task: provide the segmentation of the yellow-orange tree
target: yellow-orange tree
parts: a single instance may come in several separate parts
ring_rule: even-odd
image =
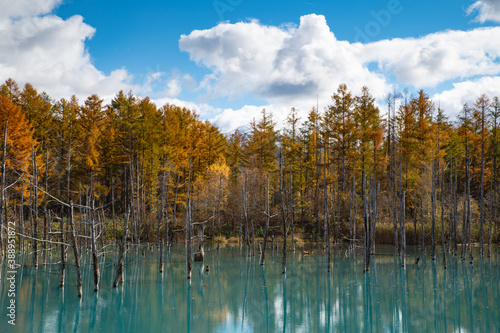
[[[361,160],[361,169],[368,171],[368,174],[379,174],[379,177],[383,169],[384,161],[381,155],[381,144],[383,139],[384,125],[381,117],[379,108],[375,104],[375,100],[370,93],[368,87],[364,86],[361,91],[361,95],[356,97],[355,110],[354,117],[358,134],[358,153]]]
[[[6,174],[7,182],[12,183],[19,179],[23,178],[29,180],[29,173],[31,169],[31,164],[32,149],[37,147],[37,143],[33,135],[34,131],[28,123],[20,107],[14,103],[8,98],[4,96],[0,96],[0,128],[2,147],[5,127],[7,123]],[[20,190],[21,186],[16,186],[16,190]],[[21,187],[26,188],[25,184]]]
[[[352,177],[350,172],[356,164],[356,147],[358,136],[356,129],[355,110],[355,97],[348,89],[346,84],[341,84],[332,96],[332,104],[328,106],[322,119],[322,131],[324,140],[328,144],[324,144],[325,148],[325,152],[330,154],[330,160],[334,166],[337,166],[337,175],[338,183],[337,198],[336,202],[338,206],[337,210],[339,219],[339,224],[347,220],[349,211],[347,198],[349,197],[348,188],[349,181]]]

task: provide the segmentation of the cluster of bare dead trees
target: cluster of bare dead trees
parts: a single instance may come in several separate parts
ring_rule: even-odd
[[[112,228],[113,238],[106,234],[112,232],[106,221],[104,207],[95,207],[94,184],[92,171],[90,177],[90,185],[84,193],[80,190],[77,199],[77,205],[73,201],[69,186],[71,179],[71,141],[69,144],[67,162],[67,181],[66,198],[58,198],[49,193],[47,184],[48,176],[45,168],[44,185],[39,184],[39,169],[37,162],[36,150],[32,149],[32,175],[22,174],[11,184],[6,184],[6,152],[8,132],[8,124],[6,122],[2,147],[2,172],[0,188],[0,221],[2,241],[0,245],[0,263],[4,256],[6,244],[4,237],[7,221],[15,221],[19,252],[31,254],[33,267],[51,264],[52,252],[60,246],[60,260],[55,263],[60,265],[60,287],[66,284],[67,255],[69,247],[72,247],[73,258],[76,271],[76,285],[78,297],[82,297],[83,291],[81,266],[82,258],[90,249],[95,293],[99,290],[100,277],[99,264],[99,257],[105,256],[108,246],[113,244],[117,230],[115,214],[113,210]],[[128,212],[124,216],[123,236],[119,245],[116,275],[113,286],[123,283],[123,267],[131,209],[134,205],[134,199],[132,195]],[[6,191],[9,187],[17,185],[23,187],[20,200],[15,209],[8,210]],[[40,219],[38,198],[43,197],[43,226],[39,225]],[[30,192],[30,205],[26,206],[24,202],[24,188],[28,188]],[[135,220],[133,224],[137,227],[139,221]],[[24,218],[28,214],[28,221]]]

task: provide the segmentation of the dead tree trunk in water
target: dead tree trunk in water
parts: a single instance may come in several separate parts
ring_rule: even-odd
[[[94,290],[96,293],[99,289],[99,280],[100,276],[98,263],[97,248],[96,240],[95,221],[95,202],[93,182],[93,172],[92,170],[90,175],[91,181],[90,187],[91,205],[91,209],[90,214],[91,222],[90,220],[91,236],[91,242],[93,263],[94,281],[94,286],[95,286]]]
[[[471,245],[472,247],[472,241],[471,237],[472,237],[471,231],[472,217],[471,205],[470,184],[470,170],[468,173],[469,175],[467,180],[468,184],[467,189],[468,192],[467,197],[467,208],[468,214],[467,218],[468,224],[468,240],[469,256],[470,264],[474,263],[473,262],[473,255]]]
[[[38,237],[38,177],[37,158],[35,149],[32,146],[33,170],[33,204],[32,202],[33,210],[33,229],[34,229],[32,242],[33,246],[33,263],[34,267],[38,267],[38,247],[37,249],[38,243],[37,241]]]
[[[458,186],[457,177],[457,164],[456,159],[455,157],[454,164],[455,168],[454,169],[454,191],[453,189],[454,195],[454,212],[453,217],[454,215],[453,222],[453,243],[454,249],[453,249],[455,257],[458,253],[457,235],[458,215],[458,201],[457,190]]]
[[[269,211],[269,174],[267,174],[266,185],[266,199],[265,208],[266,220],[264,237],[263,244],[260,261],[260,265],[264,265],[265,261],[265,254],[267,243],[268,234],[269,226],[269,220],[270,216]]]
[[[6,121],[4,129],[4,134],[2,154],[2,169],[0,189],[0,263],[3,256],[3,248],[4,244],[3,235],[3,213],[4,215],[3,209],[5,198],[5,185],[6,163],[6,157],[7,139],[8,121]]]
[[[73,220],[73,203],[71,200],[70,205],[69,218],[69,222],[72,239],[71,238],[72,243],[73,251],[75,259],[76,270],[77,274],[77,289],[78,297],[81,298],[82,296],[82,282],[81,277],[80,260],[79,255],[76,238],[76,234],[74,225]]]
[[[426,247],[425,240],[425,230],[424,226],[423,209],[423,200],[422,195],[419,196],[420,206],[420,211],[421,229],[421,240],[422,252],[425,253],[426,251],[425,245]]]
[[[355,186],[355,175],[354,164],[353,167],[352,188],[351,199],[351,203],[352,207],[351,214],[351,235],[350,244],[351,250],[355,250],[356,244],[356,211],[357,207],[356,207]]]
[[[493,155],[493,178],[491,182],[492,186],[493,196],[491,200],[492,202],[491,204],[492,210],[490,210],[490,221],[488,233],[488,258],[492,257],[491,256],[491,247],[492,235],[491,237],[492,229],[492,222],[494,223],[496,231],[497,219],[497,212],[498,208],[497,203],[497,192],[498,188],[497,177],[497,163],[498,145],[497,134],[498,136],[497,120],[499,115],[498,111],[500,111],[499,109],[500,103],[498,103],[498,99],[494,99],[494,103],[493,105],[494,109],[493,113],[494,123],[494,147],[495,147]]]
[[[336,240],[336,235],[335,237],[337,226],[337,220],[336,222],[337,216],[339,214],[336,214],[335,205],[335,186],[332,185],[330,188],[331,192],[332,210],[331,213],[332,214],[331,218],[333,226],[332,225],[333,232],[333,241],[335,244]],[[332,236],[330,236],[330,240],[332,237]]]
[[[369,228],[370,224],[370,208],[368,203],[371,199],[371,194],[368,202],[366,196],[366,172],[363,168],[362,190],[363,202],[363,211],[364,233],[363,251],[364,263],[364,272],[369,271],[370,243],[370,232]],[[370,188],[370,194],[372,192]]]
[[[49,162],[48,157],[48,148],[46,151],[45,176],[44,174],[44,208],[43,206],[44,214],[44,226],[43,230],[44,234],[43,240],[44,238],[43,247],[43,264],[46,265],[47,249],[47,243],[48,239],[47,228],[48,218],[47,220],[48,215],[47,208],[47,204],[48,182],[48,166]]]
[[[136,233],[136,241],[138,245],[140,245],[141,241],[140,236],[141,231],[140,227],[141,217],[141,210],[142,208],[140,200],[141,193],[140,172],[139,174],[140,169],[139,164],[139,158],[137,158],[137,169],[136,174],[137,178],[136,185],[136,206],[135,204],[136,212],[135,227]]]
[[[290,190],[290,214],[291,222],[290,220],[291,228],[291,234],[292,252],[295,252],[294,232],[294,203],[293,184],[293,178],[292,165],[290,162],[290,186],[289,184]]]
[[[251,235],[251,242],[252,256],[255,256],[255,237],[254,222],[253,218],[250,219]]]
[[[417,226],[417,208],[416,204],[417,200],[416,199],[417,197],[415,192],[413,197],[414,211],[413,221],[414,227],[414,237],[415,245],[418,245],[418,241]]]
[[[134,182],[135,182],[134,167],[134,163],[132,158],[129,158],[130,180],[131,193],[130,194],[131,219],[131,222],[132,226],[131,226],[133,233],[131,236],[132,241],[136,243],[137,243],[137,221],[138,207],[136,207],[135,199]],[[136,189],[138,185],[138,184],[135,185]]]
[[[431,186],[432,190],[431,195],[431,209],[432,227],[431,254],[431,258],[432,260],[436,260],[436,215],[435,217],[436,211],[436,184],[435,180],[436,176],[435,167],[434,153],[432,154],[433,158],[432,163],[431,182]]]
[[[453,185],[453,151],[451,151],[450,166],[450,177],[449,181],[450,185],[450,198],[449,213],[448,234],[447,241],[448,239],[448,253],[450,254],[452,253],[453,243],[453,228],[454,210],[453,206],[454,202]],[[444,174],[443,172],[443,176],[444,178]]]
[[[19,209],[20,223],[20,233],[19,237],[20,243],[20,251],[24,253],[25,247],[25,239],[23,235],[25,231],[24,230],[24,189],[21,190],[20,205]],[[0,220],[1,222],[1,218],[0,216]],[[1,217],[1,212],[0,215]]]
[[[444,194],[445,190],[444,183],[444,169],[445,171],[444,165],[442,169],[441,182],[441,231],[443,259],[443,263],[445,270],[447,266],[446,259],[446,248],[445,243],[444,222]]]
[[[186,234],[187,232],[186,238],[187,242],[186,247],[187,273],[187,279],[191,279],[192,264],[191,251],[191,239],[192,215],[191,217],[192,211],[192,207],[190,195],[191,171],[191,157],[189,164],[188,181],[188,185],[186,203]]]
[[[490,202],[489,207],[490,215],[487,240],[488,244],[487,245],[487,255],[489,259],[491,256],[491,237],[492,225],[493,221],[496,221],[496,206],[494,206],[494,202],[496,202],[496,187],[494,179],[496,177],[492,176],[493,179],[491,181],[492,190],[490,190]]]
[[[480,186],[480,206],[479,241],[479,253],[482,258],[484,251],[484,218],[484,180],[485,158],[485,145],[484,143],[485,139],[484,135],[485,117],[485,108],[484,103],[481,107],[482,120],[481,123],[481,163]]]
[[[118,283],[123,283],[123,265],[125,248],[127,236],[129,218],[130,214],[130,206],[127,213],[125,214],[124,231],[121,243],[120,244],[119,254],[116,272],[113,284],[113,288],[116,288],[118,285]]]
[[[372,212],[370,216],[371,221],[370,224],[370,245],[369,254],[375,254],[375,230],[378,217],[378,195],[380,192],[380,182],[377,183],[376,179],[376,175],[373,175],[372,179],[371,184],[373,184],[373,189],[371,202]]]
[[[165,171],[163,171],[162,176],[162,178],[160,184],[160,205],[158,214],[157,229],[157,242],[159,246],[160,255],[159,258],[159,273],[162,273],[164,265],[163,260],[163,245],[164,241],[160,234],[160,230],[161,222],[164,217],[164,197],[165,175]],[[165,226],[168,228],[168,225]]]
[[[244,233],[245,240],[247,247],[247,256],[251,256],[250,238],[249,233],[250,235],[249,229],[247,205],[247,174],[245,170],[244,177],[244,183],[242,187],[242,193],[243,209],[245,228],[245,235]]]
[[[328,200],[328,196],[327,198],[328,192],[327,174],[326,161],[326,148],[325,146],[325,150],[324,173],[324,220],[325,238],[327,253],[327,272],[329,273],[330,272],[331,262],[330,264],[331,258],[331,252],[330,227],[329,223]]]
[[[64,225],[64,220],[62,217],[60,221],[61,239],[61,250],[60,248],[61,254],[60,275],[60,287],[64,287],[65,282],[65,278],[66,258],[66,248],[64,244],[65,240]]]
[[[286,227],[286,221],[285,210],[283,181],[282,168],[282,153],[280,149],[279,160],[279,165],[280,197],[280,201],[281,211],[283,226],[283,235],[284,239],[283,244],[283,253],[282,270],[282,274],[286,274],[286,234],[287,236]]]
[[[461,245],[462,243],[461,254],[461,259],[464,260],[466,259],[466,255],[467,235],[467,217],[466,219],[467,213],[466,214],[467,206],[467,193],[466,189],[465,189],[464,194],[463,207],[462,226]],[[465,188],[466,188],[467,181],[466,183],[465,181]]]
[[[393,226],[395,251],[395,255],[397,255],[399,251],[399,247],[398,246],[399,242],[398,237],[397,223],[398,215],[398,199],[397,190],[398,182],[397,169],[394,165],[394,178],[393,199]]]
[[[111,206],[112,214],[113,232],[113,247],[116,242],[116,224],[115,213],[114,194],[113,178],[111,178]]]
[[[64,243],[65,234],[64,225],[64,220],[65,219],[61,218],[60,226],[61,236],[61,262],[60,283],[60,287],[63,287],[65,282],[66,254],[67,249]],[[71,149],[72,139],[70,134],[69,143],[68,141],[67,163],[66,186],[66,198],[67,202],[71,202],[70,184],[71,176]],[[67,216],[67,223],[72,218],[71,213],[72,215],[71,208]]]
[[[406,191],[404,190],[402,191],[401,206],[401,259],[402,267],[405,267],[406,245],[406,237],[405,226],[406,222],[405,219],[406,213],[405,215],[406,209],[405,205],[406,203]]]
[[[177,176],[176,187],[175,191],[173,208],[172,223],[172,228],[176,227],[175,226],[176,216],[176,208],[177,203],[178,193],[180,178],[180,171]],[[169,233],[168,227],[167,229],[167,237],[166,235],[167,241],[167,247],[170,248]]]
[[[221,234],[221,210],[222,192],[222,173],[220,173],[219,176],[219,184],[218,193],[217,212],[217,221],[219,237]]]

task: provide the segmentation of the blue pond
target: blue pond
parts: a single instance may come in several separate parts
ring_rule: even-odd
[[[206,249],[205,264],[211,268],[207,273],[201,263],[194,263],[192,279],[187,281],[184,246],[173,247],[167,254],[164,274],[158,273],[158,252],[156,247],[131,246],[126,256],[125,283],[116,289],[112,288],[116,257],[110,254],[100,258],[101,280],[99,293],[94,292],[90,255],[86,254],[82,257],[84,293],[82,300],[77,297],[75,284],[76,274],[73,265],[68,267],[65,288],[59,288],[59,256],[54,252],[49,265],[32,268],[30,255],[20,255],[17,260],[20,265],[15,276],[16,326],[8,324],[9,291],[8,270],[4,261],[0,286],[0,332],[291,332],[500,332],[500,273],[498,248],[494,250],[491,258],[480,258],[476,254],[473,266],[455,256],[448,257],[448,269],[443,269],[441,256],[434,261],[414,248],[409,248],[406,267],[402,269],[399,257],[393,255],[393,248],[378,246],[369,273],[362,273],[362,253],[346,255],[345,250],[334,250],[332,257],[332,272],[326,273],[326,256],[315,248],[313,255],[305,256],[300,251],[288,253],[286,277],[281,274],[281,252],[267,251],[265,268],[259,265],[258,256],[247,258],[245,249],[226,247],[217,251],[213,248]],[[421,257],[420,263],[415,264],[415,257]]]

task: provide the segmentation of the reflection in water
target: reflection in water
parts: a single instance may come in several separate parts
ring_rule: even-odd
[[[361,256],[347,256],[340,250],[332,256],[333,269],[326,273],[326,255],[303,256],[300,252],[290,253],[287,276],[281,275],[281,255],[271,251],[264,267],[259,265],[258,257],[247,257],[245,251],[238,248],[214,249],[207,248],[205,263],[194,263],[192,281],[185,279],[184,247],[173,247],[165,258],[165,269],[163,274],[158,273],[158,254],[156,249],[139,249],[131,246],[125,261],[125,283],[115,289],[111,288],[114,272],[113,259],[110,255],[100,258],[101,286],[98,294],[93,292],[91,263],[86,253],[82,259],[84,294],[81,300],[76,295],[74,266],[68,265],[65,288],[59,288],[58,265],[48,265],[33,269],[30,256],[21,256],[17,261],[22,264],[17,273],[17,326],[11,327],[6,320],[6,305],[9,300],[5,279],[0,282],[0,331],[25,332],[145,332],[156,331],[179,332],[368,332],[500,332],[500,309],[498,252],[494,250],[492,258],[479,258],[473,265],[453,256],[449,257],[447,270],[443,269],[440,256],[434,262],[412,248],[407,249],[408,263],[421,256],[420,264],[409,264],[403,269],[399,257],[394,257],[392,247],[378,247],[369,272],[363,273]],[[210,273],[203,269],[207,263],[210,267]],[[2,268],[2,276],[6,275],[5,264]],[[60,258],[55,252],[52,258]]]
[[[187,290],[186,298],[187,310],[187,320],[186,318],[187,333],[191,332],[190,331],[191,321],[191,280],[189,279],[186,280]]]
[[[261,269],[262,275],[262,281],[264,293],[265,307],[266,328],[266,332],[269,332],[269,305],[267,287],[265,275],[265,271],[263,266]]]
[[[285,330],[287,326],[287,320],[286,322],[287,314],[287,306],[286,287],[286,274],[287,273],[283,274],[282,282],[283,296],[282,294],[283,302],[283,333],[285,333]]]

